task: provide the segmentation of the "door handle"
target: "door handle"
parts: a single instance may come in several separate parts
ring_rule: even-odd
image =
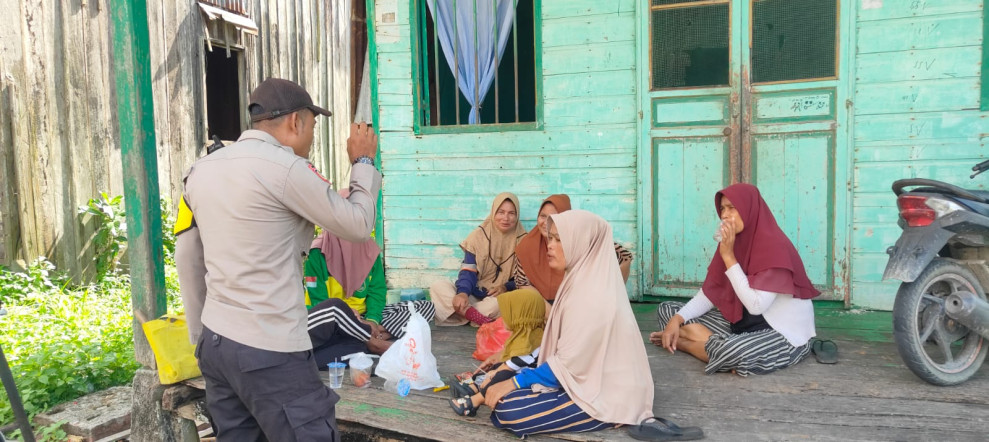
[[[725,127],[723,130],[723,134],[726,136],[730,136],[732,133],[732,128],[730,127]]]

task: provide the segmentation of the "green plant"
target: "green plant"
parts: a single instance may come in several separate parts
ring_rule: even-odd
[[[60,442],[68,439],[68,434],[61,428],[67,421],[64,420],[34,429],[34,433],[35,439],[39,442]],[[11,433],[10,438],[17,440],[23,439],[21,430],[19,429]]]
[[[98,390],[130,383],[139,364],[135,361],[133,351],[132,309],[129,275],[116,271],[116,263],[125,243],[125,224],[121,198],[101,194],[101,198],[92,200],[82,211],[100,217],[99,257],[102,269],[95,283],[79,286],[71,286],[45,258],[39,258],[21,273],[0,268],[0,299],[9,313],[0,317],[0,342],[8,359],[27,413],[32,416],[52,406]],[[174,237],[171,233],[173,222],[167,201],[163,201],[163,235],[167,299],[169,312],[181,309],[177,275],[174,265]],[[13,422],[13,414],[5,394],[0,393],[0,425]],[[58,428],[38,428],[39,440],[65,440]]]
[[[174,260],[176,239],[174,232],[174,228],[175,218],[172,213],[171,201],[167,198],[163,197],[160,202],[162,233],[163,252],[164,262],[166,266],[174,266],[175,262]]]
[[[129,282],[125,276],[108,277],[99,285],[68,290],[59,289],[29,293],[20,302],[7,306],[8,315],[0,318],[0,336],[27,413],[33,415],[54,405],[111,386],[129,383],[138,367],[133,355]],[[13,419],[9,403],[4,396],[0,403],[0,422],[9,422]]]
[[[67,284],[66,279],[55,272],[55,266],[44,257],[39,257],[29,265],[25,272],[14,272],[0,266],[0,302],[4,305],[17,302],[32,292],[43,292],[57,289]]]
[[[97,220],[97,230],[93,240],[96,251],[96,258],[97,280],[101,280],[108,275],[117,273],[120,254],[126,243],[126,217],[123,207],[123,196],[110,197],[103,191],[98,198],[90,199],[87,205],[79,207],[79,213],[94,216]]]

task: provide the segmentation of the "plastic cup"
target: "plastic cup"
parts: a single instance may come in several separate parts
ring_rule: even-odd
[[[343,377],[346,364],[341,362],[332,362],[328,364],[329,378],[330,388],[337,389],[342,388]]]
[[[351,359],[350,364],[350,378],[354,386],[362,388],[370,387],[371,369],[373,363],[370,358],[365,358],[363,359]]]

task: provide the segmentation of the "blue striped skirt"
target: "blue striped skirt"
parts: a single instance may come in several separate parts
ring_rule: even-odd
[[[744,377],[753,374],[765,374],[794,365],[808,356],[810,347],[806,344],[796,348],[779,332],[771,328],[755,332],[732,334],[730,324],[716,308],[701,316],[686,322],[685,324],[700,323],[709,329],[713,334],[705,344],[705,351],[710,359],[704,371],[708,374],[735,370],[736,374]],[[661,330],[669,321],[684,304],[679,302],[670,301],[661,303],[657,309],[657,318]]]
[[[614,425],[599,421],[591,417],[574,403],[566,392],[562,389],[537,394],[530,389],[519,389],[509,393],[497,404],[491,415],[491,421],[495,427],[508,430],[520,438],[527,435],[566,432],[584,432],[597,431]]]

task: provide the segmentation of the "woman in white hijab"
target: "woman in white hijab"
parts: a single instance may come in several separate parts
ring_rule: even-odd
[[[643,341],[630,305],[619,265],[616,259],[611,227],[604,219],[588,211],[573,210],[550,217],[547,252],[550,267],[565,273],[544,331],[537,369],[524,370],[513,378],[489,387],[484,402],[493,409],[491,420],[496,427],[508,429],[520,437],[530,434],[593,431],[622,424],[635,425],[630,433],[633,437],[660,440],[686,440],[703,437],[698,428],[680,428],[667,421],[652,418],[654,387]]]

